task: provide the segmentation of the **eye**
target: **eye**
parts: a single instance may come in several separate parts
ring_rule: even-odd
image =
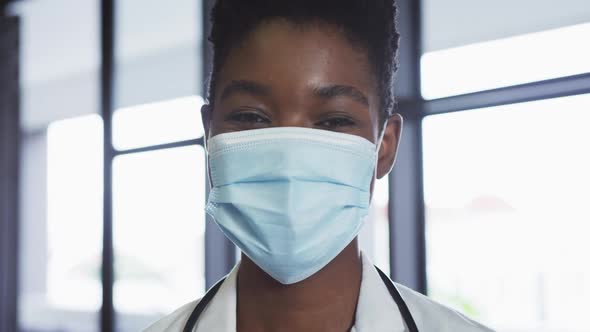
[[[325,119],[316,123],[316,126],[322,127],[328,129],[337,129],[345,127],[351,127],[356,125],[356,123],[351,119],[346,117],[340,116],[336,117],[332,117],[327,119]]]
[[[228,121],[239,123],[252,124],[266,124],[271,122],[266,116],[259,113],[255,111],[238,111],[230,114],[227,118]]]

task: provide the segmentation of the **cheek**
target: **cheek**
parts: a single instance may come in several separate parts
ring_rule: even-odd
[[[224,121],[225,115],[222,110],[218,109],[213,110],[210,119],[209,126],[209,137],[212,137],[222,133],[230,132],[233,131],[229,129],[224,126]]]
[[[217,125],[219,122],[215,117],[213,115],[209,123],[209,133],[208,131],[209,137],[212,137],[218,134],[219,133],[219,129]]]

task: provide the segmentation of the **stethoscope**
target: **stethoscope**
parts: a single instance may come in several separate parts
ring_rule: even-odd
[[[375,266],[375,267],[384,283],[388,289],[390,294],[397,305],[404,321],[410,332],[418,332],[418,329],[414,320],[404,300],[394,284],[385,273]],[[223,278],[207,291],[207,292],[192,312],[182,332],[192,332],[201,314],[217,292],[226,278]]]

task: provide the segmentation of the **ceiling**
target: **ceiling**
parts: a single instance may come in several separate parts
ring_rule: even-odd
[[[423,39],[423,46],[425,51],[432,51],[495,39],[583,23],[590,22],[590,0],[497,0],[493,1],[485,0],[422,0],[424,32]]]
[[[11,10],[21,17],[22,80],[26,86],[31,83],[50,81],[98,69],[100,58],[100,0],[30,0],[14,4]],[[176,0],[172,3],[156,0],[117,0],[116,13],[116,32],[115,37],[117,61],[122,62],[190,44],[194,44],[200,40],[201,30],[200,0]]]
[[[590,0],[498,0],[494,1],[474,0],[423,0],[423,21],[424,27],[423,44],[425,51],[430,51],[581,23],[590,22]],[[23,83],[45,81],[99,68],[99,0],[30,0],[16,3],[12,6],[22,19],[22,43],[23,63],[22,67]],[[124,0],[117,2],[116,15],[117,30],[116,39],[118,60],[133,58],[201,40],[200,0],[176,0],[172,3],[155,0]]]
[[[22,128],[33,131],[55,120],[98,112],[100,103],[99,79],[100,55],[100,0],[28,0],[12,4],[9,9],[21,18],[21,48]],[[200,81],[198,70],[200,66],[199,53],[201,38],[201,0],[177,0],[170,2],[155,0],[122,0],[116,2],[115,15],[115,40],[117,75],[116,100],[121,103],[139,102],[138,91],[143,92],[144,97],[163,98],[198,90],[196,81]]]

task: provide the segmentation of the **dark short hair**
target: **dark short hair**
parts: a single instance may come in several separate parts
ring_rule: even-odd
[[[353,46],[359,47],[367,52],[368,59],[378,83],[380,101],[381,119],[388,119],[394,113],[393,76],[398,67],[396,58],[399,40],[395,19],[397,10],[395,0],[217,0],[211,14],[212,30],[209,39],[213,46],[214,55],[212,72],[209,80],[208,99],[211,104],[214,100],[216,79],[229,53],[262,23],[275,19],[283,19],[296,24],[317,23],[325,23],[336,27],[343,32]]]

